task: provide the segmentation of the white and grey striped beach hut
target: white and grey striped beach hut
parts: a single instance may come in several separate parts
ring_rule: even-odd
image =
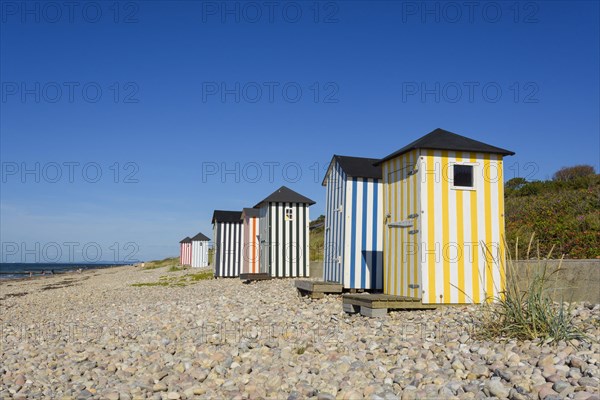
[[[323,281],[341,283],[345,289],[354,289],[383,290],[383,225],[382,172],[381,167],[373,165],[378,159],[334,155],[322,184],[326,189],[326,206]]]
[[[215,210],[212,219],[214,234],[214,256],[215,260],[214,267],[214,273],[215,277],[239,277],[242,260],[243,232],[243,224],[240,211],[229,211]]]
[[[255,274],[260,272],[259,258],[260,254],[259,226],[260,226],[259,210],[254,208],[244,208],[241,215],[243,225],[242,274]]]
[[[310,275],[309,267],[310,263],[309,256],[309,206],[314,205],[314,201],[286,187],[283,186],[261,201],[254,208],[259,208],[260,222],[260,241],[261,245],[260,272],[267,272],[273,277],[306,277]]]
[[[180,264],[183,266],[187,266],[191,265],[192,254],[192,250],[191,239],[188,237],[186,237],[178,243],[180,243]]]
[[[198,234],[191,238],[191,268],[200,268],[209,266],[208,257],[208,251],[209,243],[210,239],[202,233],[198,233]]]

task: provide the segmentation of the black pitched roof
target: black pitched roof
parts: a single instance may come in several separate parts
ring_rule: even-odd
[[[191,243],[191,239],[188,237],[186,237],[179,242],[180,243]]]
[[[193,237],[192,237],[191,241],[210,241],[210,239],[208,237],[201,233],[198,233],[198,234]]]
[[[330,168],[335,160],[349,177],[354,177],[361,178],[382,179],[382,168],[374,164],[379,161],[379,159],[347,156],[334,155],[331,161]],[[325,186],[327,178],[327,173],[323,180],[322,185]]]
[[[215,210],[213,214],[212,221],[213,225],[216,221],[219,222],[235,222],[240,223],[241,213],[240,211],[231,211]]]
[[[511,151],[497,147],[463,136],[438,128],[433,131],[407,145],[395,152],[379,160],[375,165],[379,165],[383,162],[415,149],[431,149],[438,150],[465,151],[506,155],[514,155],[515,153]]]
[[[314,201],[284,186],[282,186],[270,195],[255,205],[254,208],[259,208],[262,203],[269,202],[279,202],[298,203],[302,203],[310,205],[316,204]]]
[[[244,215],[249,217],[252,218],[259,217],[259,210],[255,208],[243,208],[243,209],[241,217],[242,219]]]

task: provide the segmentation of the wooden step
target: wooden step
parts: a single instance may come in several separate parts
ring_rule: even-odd
[[[401,309],[405,310],[428,309],[436,309],[439,305],[423,304],[421,300],[422,299],[402,296],[397,296],[382,294],[345,294],[342,296],[343,302],[343,308],[346,313],[360,313],[365,316],[372,317],[382,317],[387,315],[388,311]]]
[[[332,282],[328,282],[313,280],[296,280],[295,285],[298,291],[302,295],[306,295],[313,299],[318,299],[323,298],[325,294],[338,294],[342,293],[343,288],[341,284]]]

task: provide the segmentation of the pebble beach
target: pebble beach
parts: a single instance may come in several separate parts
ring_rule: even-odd
[[[165,268],[149,270],[128,266],[0,283],[1,362],[0,367],[0,399],[298,399],[516,399],[599,399],[600,361],[600,304],[573,304],[572,317],[592,340],[557,344],[509,340],[486,341],[475,339],[474,330],[479,320],[481,307],[448,307],[425,311],[395,311],[380,319],[344,313],[340,296],[327,296],[319,301],[298,296],[290,278],[244,284],[238,279],[189,279],[188,275],[198,271],[169,271]]]

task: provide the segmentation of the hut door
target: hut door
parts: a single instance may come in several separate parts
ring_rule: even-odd
[[[418,210],[416,206],[417,192],[417,185],[415,173],[415,166],[406,160],[402,160],[401,168],[388,174],[388,180],[392,189],[391,202],[387,211],[389,215],[387,222],[387,234],[391,237],[392,247],[391,266],[393,279],[392,294],[413,297],[420,297],[420,275],[418,269],[418,257],[417,253],[419,232]]]
[[[269,237],[270,227],[270,222],[268,216],[268,207],[261,207],[259,211],[259,215],[260,217],[258,241],[259,245],[259,252],[260,256],[259,259],[260,271],[258,272],[265,273],[270,273],[270,269],[271,249]]]

